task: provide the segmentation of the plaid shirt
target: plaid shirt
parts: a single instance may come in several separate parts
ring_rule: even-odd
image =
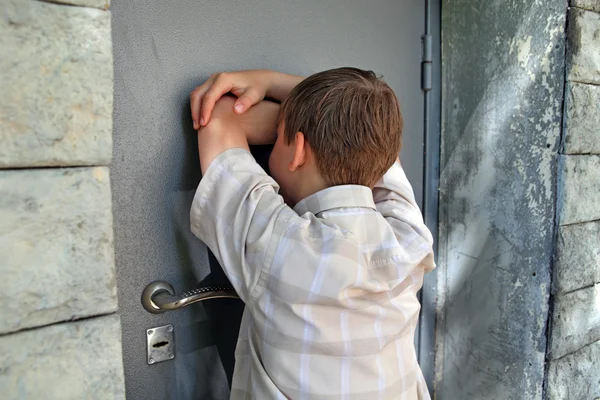
[[[213,252],[246,306],[236,349],[236,362],[231,393],[232,399],[309,399],[428,399],[429,395],[417,361],[413,343],[420,305],[415,294],[421,288],[424,274],[434,268],[431,234],[424,224],[410,185],[399,163],[393,166],[373,190],[363,186],[350,185],[329,187],[304,199],[291,209],[278,194],[278,185],[256,162],[247,150],[230,149],[217,157],[209,167],[198,188],[191,209],[191,229]]]

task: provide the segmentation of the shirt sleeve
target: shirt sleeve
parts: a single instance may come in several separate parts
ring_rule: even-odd
[[[422,215],[415,199],[413,190],[407,178],[399,161],[396,161],[380,180],[376,184],[373,189],[373,198],[377,209],[384,217],[392,227],[400,243],[409,243],[412,250],[423,256],[422,265],[427,273],[435,268],[433,253],[433,238],[429,230],[424,223]],[[413,237],[416,232],[417,240],[407,239]]]
[[[278,216],[286,206],[282,198],[278,193],[279,186],[256,162],[250,153],[244,149],[231,149],[222,153],[210,164],[199,185],[192,203],[190,214],[191,230],[199,239],[203,241],[214,254],[242,300],[248,302],[261,274]]]

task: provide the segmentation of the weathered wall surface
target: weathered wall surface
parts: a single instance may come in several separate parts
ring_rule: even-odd
[[[0,47],[7,56],[0,59],[3,86],[3,98],[0,104],[1,125],[0,140],[0,167],[12,167],[95,165],[105,165],[109,163],[112,151],[112,59],[110,35],[110,12],[84,7],[61,6],[40,2],[2,0],[3,16],[0,39]]]
[[[591,399],[600,397],[600,123],[600,3],[596,0],[572,0],[568,16],[567,43],[567,74],[563,136],[558,173],[557,221],[559,225],[556,249],[552,290],[552,300],[553,312],[549,331],[547,393],[547,399]]]
[[[545,370],[546,339],[555,217],[556,181],[562,114],[564,75],[566,4],[564,0],[543,0],[539,1],[505,0],[491,2],[464,0],[443,0],[442,5],[442,145],[441,151],[438,313],[436,355],[436,399],[542,399]]]
[[[111,200],[108,164],[112,154],[112,116],[113,82],[109,3],[104,0],[79,0],[48,2],[28,0],[0,0],[0,77],[2,92],[0,100],[0,274],[3,280],[0,298],[0,383],[3,399],[43,398],[47,399],[124,398],[120,324],[117,309]]]

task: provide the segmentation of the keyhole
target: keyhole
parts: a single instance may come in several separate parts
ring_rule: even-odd
[[[167,341],[162,341],[158,342],[154,344],[153,345],[154,348],[158,348],[163,347],[169,344],[169,342]]]

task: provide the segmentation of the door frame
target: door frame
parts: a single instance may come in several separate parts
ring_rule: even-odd
[[[423,66],[422,73],[422,82],[430,81],[429,89],[424,87],[423,177],[423,214],[425,223],[431,232],[434,240],[434,256],[437,264],[438,228],[438,194],[440,170],[441,112],[441,0],[425,0],[424,38],[422,52],[422,63],[430,66]],[[435,329],[437,310],[437,269],[430,273],[425,275],[422,289],[419,293],[419,299],[421,303],[416,346],[418,360],[430,393],[434,392]],[[431,45],[430,52],[425,49],[427,39]]]

